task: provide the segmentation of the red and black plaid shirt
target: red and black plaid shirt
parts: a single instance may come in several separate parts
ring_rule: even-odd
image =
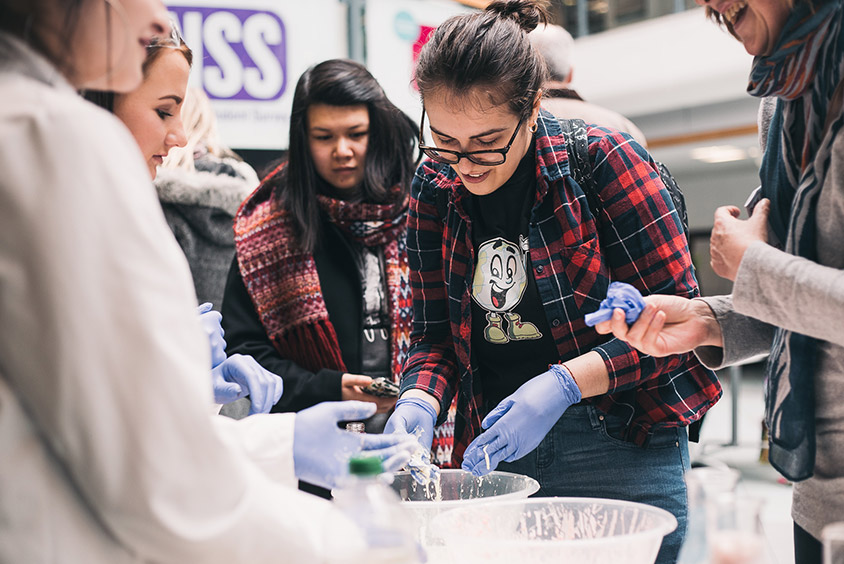
[[[721,387],[714,373],[701,365],[692,353],[661,358],[641,354],[623,341],[599,334],[584,323],[584,315],[597,310],[611,281],[628,282],[645,294],[660,293],[692,297],[699,294],[687,244],[678,215],[648,153],[624,133],[589,126],[589,152],[602,209],[595,219],[582,189],[570,176],[567,153],[558,121],[544,110],[539,117],[536,137],[536,201],[529,220],[530,263],[561,362],[594,350],[602,356],[609,374],[609,393],[586,400],[605,413],[618,415],[629,423],[626,439],[643,446],[656,427],[685,426],[700,418],[721,396]],[[428,160],[420,164],[413,182],[407,236],[414,314],[411,344],[402,379],[402,390],[420,389],[439,399],[443,419],[454,396],[458,397],[453,460],[459,467],[465,447],[480,433],[483,416],[482,377],[472,356],[470,285],[475,261],[470,219],[463,205],[468,193],[451,167]],[[442,219],[436,203],[435,190],[452,190],[453,202]]]

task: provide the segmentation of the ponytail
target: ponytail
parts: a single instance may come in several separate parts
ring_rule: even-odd
[[[523,119],[531,113],[535,101],[547,76],[546,66],[540,54],[532,46],[526,34],[542,22],[548,21],[544,1],[518,0],[498,0],[491,3],[485,11],[452,17],[439,26],[421,51],[416,68],[415,78],[424,102],[425,97],[435,93],[459,97],[478,90],[495,105],[508,104],[511,111]]]

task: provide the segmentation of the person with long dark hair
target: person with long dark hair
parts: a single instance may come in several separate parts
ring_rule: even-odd
[[[287,162],[273,170],[240,209],[235,220],[236,257],[231,269],[222,308],[228,353],[248,354],[284,380],[284,394],[272,411],[297,411],[321,401],[351,399],[375,402],[381,415],[393,407],[396,398],[366,394],[363,390],[376,376],[397,382],[408,347],[412,312],[405,235],[409,188],[415,165],[416,124],[389,101],[379,84],[363,66],[350,60],[327,60],[308,69],[298,80],[293,100]],[[367,423],[370,431],[382,429],[384,415]],[[440,437],[439,452],[448,451],[448,435]]]
[[[592,185],[580,185],[574,180],[563,124],[540,106],[547,68],[527,36],[547,15],[538,1],[492,1],[485,11],[453,17],[440,25],[420,52],[415,75],[424,106],[419,143],[428,158],[419,166],[412,186],[408,233],[414,312],[414,329],[398,402],[386,428],[417,434],[424,448],[456,395],[458,401],[453,462],[480,476],[496,469],[530,475],[540,482],[540,495],[614,498],[649,503],[674,513],[680,525],[664,541],[657,562],[674,562],[685,532],[687,505],[683,475],[689,465],[687,425],[699,419],[722,395],[716,376],[689,354],[660,359],[642,355],[623,341],[603,337],[586,325],[585,315],[597,310],[612,281],[629,282],[642,292],[696,296],[698,289],[680,217],[649,153],[624,132],[586,125]]]
[[[0,213],[0,501],[0,561],[12,563],[84,562],[110,564],[136,562],[310,562],[326,560],[325,530],[351,550],[364,549],[360,531],[332,505],[295,490],[295,478],[320,479],[329,487],[346,472],[348,458],[366,449],[386,457],[397,453],[395,437],[358,435],[338,428],[338,420],[367,416],[375,410],[362,402],[325,403],[294,415],[261,415],[237,422],[210,414],[213,406],[208,343],[196,315],[196,299],[186,261],[166,223],[150,180],[150,163],[119,119],[79,97],[76,90],[93,89],[130,93],[141,84],[148,47],[169,34],[166,12],[160,0],[0,0]]]

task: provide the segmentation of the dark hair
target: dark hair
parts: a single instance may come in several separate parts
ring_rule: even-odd
[[[290,212],[297,232],[298,243],[304,252],[313,252],[319,242],[320,216],[316,198],[320,184],[310,151],[308,132],[307,114],[309,106],[316,103],[338,106],[367,105],[369,117],[369,130],[362,188],[362,198],[365,202],[382,204],[394,202],[397,210],[404,204],[415,167],[416,124],[390,101],[379,84],[363,65],[350,60],[332,59],[313,66],[304,72],[297,83],[292,104],[287,164],[265,182],[272,185],[280,204]]]
[[[153,63],[158,60],[163,52],[168,49],[175,49],[182,53],[187,61],[189,66],[192,66],[193,53],[181,37],[179,37],[179,47],[175,48],[170,38],[163,38],[153,37],[150,43],[147,47],[147,53],[142,66],[142,70],[144,79],[148,78],[148,72]],[[81,93],[85,99],[113,113],[116,93],[112,91],[86,90]]]
[[[547,70],[541,55],[533,48],[527,36],[540,22],[546,23],[548,19],[545,2],[525,0],[500,0],[491,3],[483,12],[454,16],[440,25],[422,49],[416,65],[415,78],[424,102],[425,96],[443,89],[450,95],[463,96],[476,87],[485,88],[485,93],[494,105],[508,104],[513,113],[524,119],[530,114],[537,95],[546,80]]]

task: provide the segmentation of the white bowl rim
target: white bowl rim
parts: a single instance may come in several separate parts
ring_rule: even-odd
[[[514,501],[527,499],[541,488],[537,480],[527,475],[510,472],[496,470],[481,478],[486,478],[491,475],[504,476],[517,476],[525,480],[528,487],[524,490],[497,495],[459,500],[445,500],[441,501],[431,500],[402,500],[402,503],[415,508],[433,508],[464,507],[468,505],[475,505],[488,503],[492,501],[501,501],[510,500]],[[460,469],[441,469],[442,474],[471,474],[470,472]],[[395,477],[409,475],[411,471],[403,470],[393,473]],[[478,480],[482,477],[474,477]]]
[[[678,525],[676,517],[668,511],[655,506],[643,503],[609,498],[549,496],[520,499],[508,499],[499,501],[494,497],[490,498],[496,506],[508,506],[518,504],[536,505],[550,501],[559,501],[575,505],[592,505],[598,503],[620,507],[643,509],[657,515],[669,518],[663,525],[649,530],[609,537],[577,539],[544,540],[530,541],[523,539],[505,539],[483,538],[473,542],[490,543],[501,546],[508,546],[512,544],[522,545],[526,542],[534,542],[544,544],[585,546],[591,544],[603,544],[612,543],[654,535],[661,532],[660,539],[674,531]],[[432,530],[436,536],[442,537],[440,530],[449,519],[455,519],[462,509],[454,508],[435,517],[431,523]],[[449,514],[451,517],[442,517]],[[472,545],[471,539],[468,543]]]

